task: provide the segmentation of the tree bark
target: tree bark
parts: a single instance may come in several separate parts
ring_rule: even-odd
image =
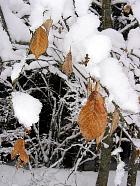
[[[138,159],[137,161],[138,157],[138,153],[140,152],[136,152],[138,151],[134,148],[136,147],[133,147],[131,155],[129,160],[128,175],[127,182],[127,186],[136,186],[136,183],[137,173],[139,163],[138,165]]]
[[[102,0],[102,29],[105,29],[113,27],[112,26],[112,20],[111,13],[112,15],[111,4],[111,0]]]
[[[108,179],[109,175],[110,164],[111,160],[111,152],[113,144],[113,137],[112,137],[109,132],[110,128],[109,125],[106,129],[105,135],[103,136],[106,136],[101,145],[101,157],[100,162],[98,175],[96,183],[96,186],[107,186]],[[112,23],[111,12],[112,14],[111,5],[111,0],[102,0],[102,29],[112,28]],[[104,146],[106,145],[107,147]]]
[[[96,186],[107,186],[108,179],[110,166],[111,158],[111,152],[113,143],[113,139],[111,135],[110,137],[109,128],[109,126],[108,126],[105,133],[105,136],[107,136],[103,141],[101,147],[101,156],[99,168],[99,171],[96,183]]]

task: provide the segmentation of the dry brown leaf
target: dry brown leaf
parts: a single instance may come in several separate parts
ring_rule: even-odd
[[[32,38],[30,42],[30,50],[32,53],[33,54],[34,54],[36,59],[38,59],[44,52],[45,54],[45,52],[48,47],[48,35],[45,29],[40,26],[34,33]]]
[[[127,4],[123,7],[123,11],[128,14],[129,14],[131,10],[131,6]]]
[[[103,131],[102,135],[96,138],[96,142],[97,148],[103,138],[104,137],[104,133]]]
[[[112,122],[110,134],[112,135],[117,128],[118,126],[120,117],[119,116],[119,112],[116,108],[115,111],[113,113],[112,118]]]
[[[72,65],[72,58],[71,49],[68,54],[67,54],[65,58],[64,63],[62,66],[62,70],[68,77],[72,74],[73,70]]]
[[[50,17],[50,19],[47,19],[42,25],[46,30],[49,36],[49,32],[51,27],[53,23],[53,21]]]
[[[135,159],[138,159],[140,156],[140,149],[139,148],[135,150]]]
[[[27,164],[29,161],[29,157],[26,152],[24,148],[24,151],[21,151],[20,156],[20,160],[24,163],[22,164]]]
[[[18,168],[20,165],[24,165],[28,163],[29,161],[29,157],[26,152],[25,147],[25,141],[23,139],[20,139],[16,140],[16,141],[12,150],[11,154],[11,158],[12,160],[16,158],[17,155],[19,155]]]
[[[97,139],[97,141],[99,137],[103,135],[107,124],[107,112],[104,103],[104,99],[99,92],[95,91],[93,91],[89,97],[85,106],[83,106],[81,110],[79,115],[78,122],[80,129],[80,130],[82,134],[86,140],[87,141],[94,140],[92,139]]]

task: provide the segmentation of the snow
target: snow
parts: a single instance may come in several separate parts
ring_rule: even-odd
[[[31,27],[30,29],[34,31],[34,30],[43,24],[43,17],[44,7],[40,5],[42,4],[39,3],[39,0],[38,2],[34,0],[30,0],[31,6],[31,10],[30,21]]]
[[[21,18],[22,17],[25,15],[29,15],[30,13],[30,6],[27,4],[22,1],[24,0],[7,0],[8,7],[9,7],[11,11],[15,13],[17,16]]]
[[[93,14],[87,14],[78,18],[76,23],[74,23],[70,30],[66,35],[64,39],[64,51],[66,55],[71,48],[74,63],[79,61],[83,61],[87,53],[90,59],[87,65],[86,70],[90,75],[100,80],[102,85],[106,87],[109,90],[110,96],[123,110],[134,112],[139,112],[140,110],[138,100],[138,96],[131,86],[131,84],[135,84],[134,81],[130,83],[128,79],[124,73],[120,65],[118,60],[114,58],[110,58],[110,52],[112,48],[125,48],[126,46],[124,39],[121,33],[112,29],[106,29],[100,33],[97,29],[100,23],[98,17]],[[132,72],[131,75],[132,77]]]
[[[99,19],[96,15],[92,14],[87,14],[87,15],[77,18],[77,20],[72,26],[70,29],[70,30],[66,35],[64,39],[64,51],[66,55],[69,51],[70,47],[71,47],[73,55],[76,56],[75,48],[77,48],[78,49],[79,47],[86,38],[93,35],[95,33],[97,33],[97,28],[99,27],[100,23]]]
[[[64,6],[63,13],[63,17],[66,18],[70,16],[74,16],[74,11],[73,2],[71,0],[67,0]]]
[[[8,67],[2,71],[0,75],[0,79],[4,80],[4,81],[8,79],[6,78],[11,76],[12,67]]]
[[[135,28],[137,29],[131,29],[129,32],[128,36],[127,47],[128,51],[132,51],[130,50],[134,49],[132,50],[136,49],[140,49],[140,28]]]
[[[1,42],[0,47],[0,57],[1,57],[3,61],[14,59],[16,58],[17,59],[21,57],[17,55],[16,55],[12,48],[12,45],[7,34],[0,25],[0,44]]]
[[[23,124],[25,127],[30,128],[31,125],[38,122],[39,120],[39,115],[41,111],[42,107],[42,103],[37,99],[30,95],[26,93],[20,92],[13,92],[12,95],[12,99],[13,107],[15,116],[18,119],[19,123]]]
[[[125,172],[124,168],[125,164],[123,161],[120,161],[118,165],[117,164],[117,168],[114,182],[115,184],[115,186],[120,186],[123,180],[122,180],[124,176]]]
[[[84,60],[87,53],[89,55],[90,61],[86,69],[92,74],[92,65],[98,63],[99,63],[109,56],[112,46],[111,41],[109,37],[99,33],[97,29],[99,27],[100,23],[100,22],[97,16],[93,14],[87,14],[87,15],[80,17],[77,19],[76,23],[74,23],[70,30],[66,35],[64,39],[64,50],[65,56],[69,51],[71,47],[71,50],[73,58],[73,62],[77,63],[78,62]]]
[[[13,69],[11,73],[11,79],[13,83],[19,76],[25,64],[25,62],[26,56],[24,56],[19,63],[15,63],[13,67]]]
[[[140,148],[140,139],[132,138],[134,145],[138,148]]]
[[[24,24],[20,18],[19,18],[14,14],[12,12],[9,8],[7,4],[4,2],[7,0],[1,0],[0,3],[0,4],[2,8],[5,19],[8,29],[9,32],[11,36],[12,40],[19,42],[22,41],[27,42],[29,41],[31,36],[30,35],[29,28]]]
[[[117,155],[121,152],[123,152],[123,149],[120,147],[116,148],[116,149],[112,151],[111,155]]]
[[[12,166],[0,165],[0,186],[15,186],[13,185],[20,186],[45,186],[64,185],[75,186],[76,182],[78,186],[94,186],[96,182],[97,174],[97,172],[89,171],[91,172],[85,171],[87,172],[77,172],[72,174],[68,180],[69,173],[70,175],[70,170],[66,169],[67,170],[61,169],[48,169],[44,167],[43,168],[33,169],[32,170],[20,169],[16,170],[16,168]],[[114,185],[115,171],[110,171],[109,177],[108,186],[112,186]],[[124,176],[122,182],[120,186],[126,186],[127,173],[125,171]],[[136,186],[138,186],[140,182],[140,172],[139,173],[138,171],[137,182]],[[119,172],[118,175],[120,175]]]
[[[139,12],[140,8],[140,4],[139,0],[137,0],[133,3],[132,4],[131,6],[133,11],[134,16],[138,21],[140,24],[140,10]]]
[[[109,57],[112,46],[109,37],[108,37],[104,35],[95,34],[93,37],[89,37],[89,38],[85,40],[85,44],[84,42],[86,54],[89,54],[90,62],[91,60],[92,64],[100,63],[101,62],[108,57]]]
[[[101,34],[108,36],[111,40],[112,44],[113,47],[116,48],[125,48],[126,46],[125,41],[122,34],[118,31],[114,30],[116,29],[109,28],[107,29],[106,29],[102,31],[101,30]]]
[[[79,16],[83,16],[87,14],[88,12],[89,7],[92,1],[90,0],[75,0],[75,3],[76,11],[78,15]]]
[[[47,11],[46,13],[49,19],[50,16],[51,18],[52,19],[54,24],[58,23],[59,19],[60,20],[63,13],[64,8],[65,6],[66,0],[57,0],[57,4],[55,0],[30,0],[31,8],[31,13],[30,20],[31,26],[31,30],[34,30],[40,26],[45,21],[43,15],[43,13],[46,9]]]
[[[133,112],[139,112],[140,110],[137,93],[134,91],[129,82],[128,79],[124,73],[122,68],[119,64],[118,60],[113,58],[108,58],[101,63],[100,64],[100,80],[102,85],[106,86],[106,87],[109,91],[110,95],[112,96],[114,101],[124,110],[130,111]]]
[[[11,79],[13,83],[19,76],[19,75],[21,72],[23,65],[20,63],[15,63],[13,67],[13,69],[11,73]]]

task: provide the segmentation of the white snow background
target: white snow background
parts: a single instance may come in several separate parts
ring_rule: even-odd
[[[0,186],[94,186],[96,182],[97,174],[97,172],[90,171],[82,172],[77,172],[72,174],[68,180],[69,173],[70,175],[70,170],[58,169],[48,169],[44,167],[30,170],[20,169],[17,170],[15,167],[11,166],[4,165],[0,165]],[[109,177],[108,186],[115,186],[114,182],[115,176],[115,171],[110,171]],[[120,186],[126,186],[127,172],[126,173],[125,171],[123,179],[122,177],[122,182]],[[137,182],[136,186],[139,186],[140,180],[140,172],[138,172],[137,181]]]

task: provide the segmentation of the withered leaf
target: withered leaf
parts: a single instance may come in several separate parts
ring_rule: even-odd
[[[87,141],[94,140],[92,139],[97,139],[97,141],[99,137],[103,135],[107,124],[107,113],[104,102],[104,99],[99,92],[95,91],[93,91],[89,97],[86,103],[82,108],[79,115],[78,122],[80,129],[80,130],[82,134],[86,140]]]
[[[68,54],[67,54],[65,58],[64,63],[62,66],[62,70],[68,77],[72,74],[73,70],[72,63],[72,58],[71,49]]]
[[[135,150],[135,160],[137,160],[140,156],[140,149],[138,148],[136,149]]]
[[[128,4],[127,4],[123,7],[123,11],[128,14],[129,14],[131,10],[131,6]]]
[[[103,131],[102,135],[96,138],[96,145],[98,146],[103,138],[104,137],[104,133]]]
[[[16,158],[17,155],[19,155],[19,157],[18,166],[27,164],[29,161],[29,157],[26,152],[25,147],[25,141],[23,139],[20,139],[16,140],[16,141],[12,150],[11,154],[11,158],[12,160]]]
[[[117,128],[118,126],[120,117],[119,116],[119,112],[116,108],[115,111],[113,113],[112,118],[112,122],[110,134],[112,135]]]
[[[38,59],[44,52],[45,54],[45,52],[48,47],[48,35],[45,29],[40,26],[34,33],[32,38],[30,42],[30,50],[32,53],[33,54],[34,54],[36,59]]]
[[[49,32],[51,27],[53,23],[53,21],[50,17],[50,19],[47,19],[42,25],[46,30],[49,36]]]

